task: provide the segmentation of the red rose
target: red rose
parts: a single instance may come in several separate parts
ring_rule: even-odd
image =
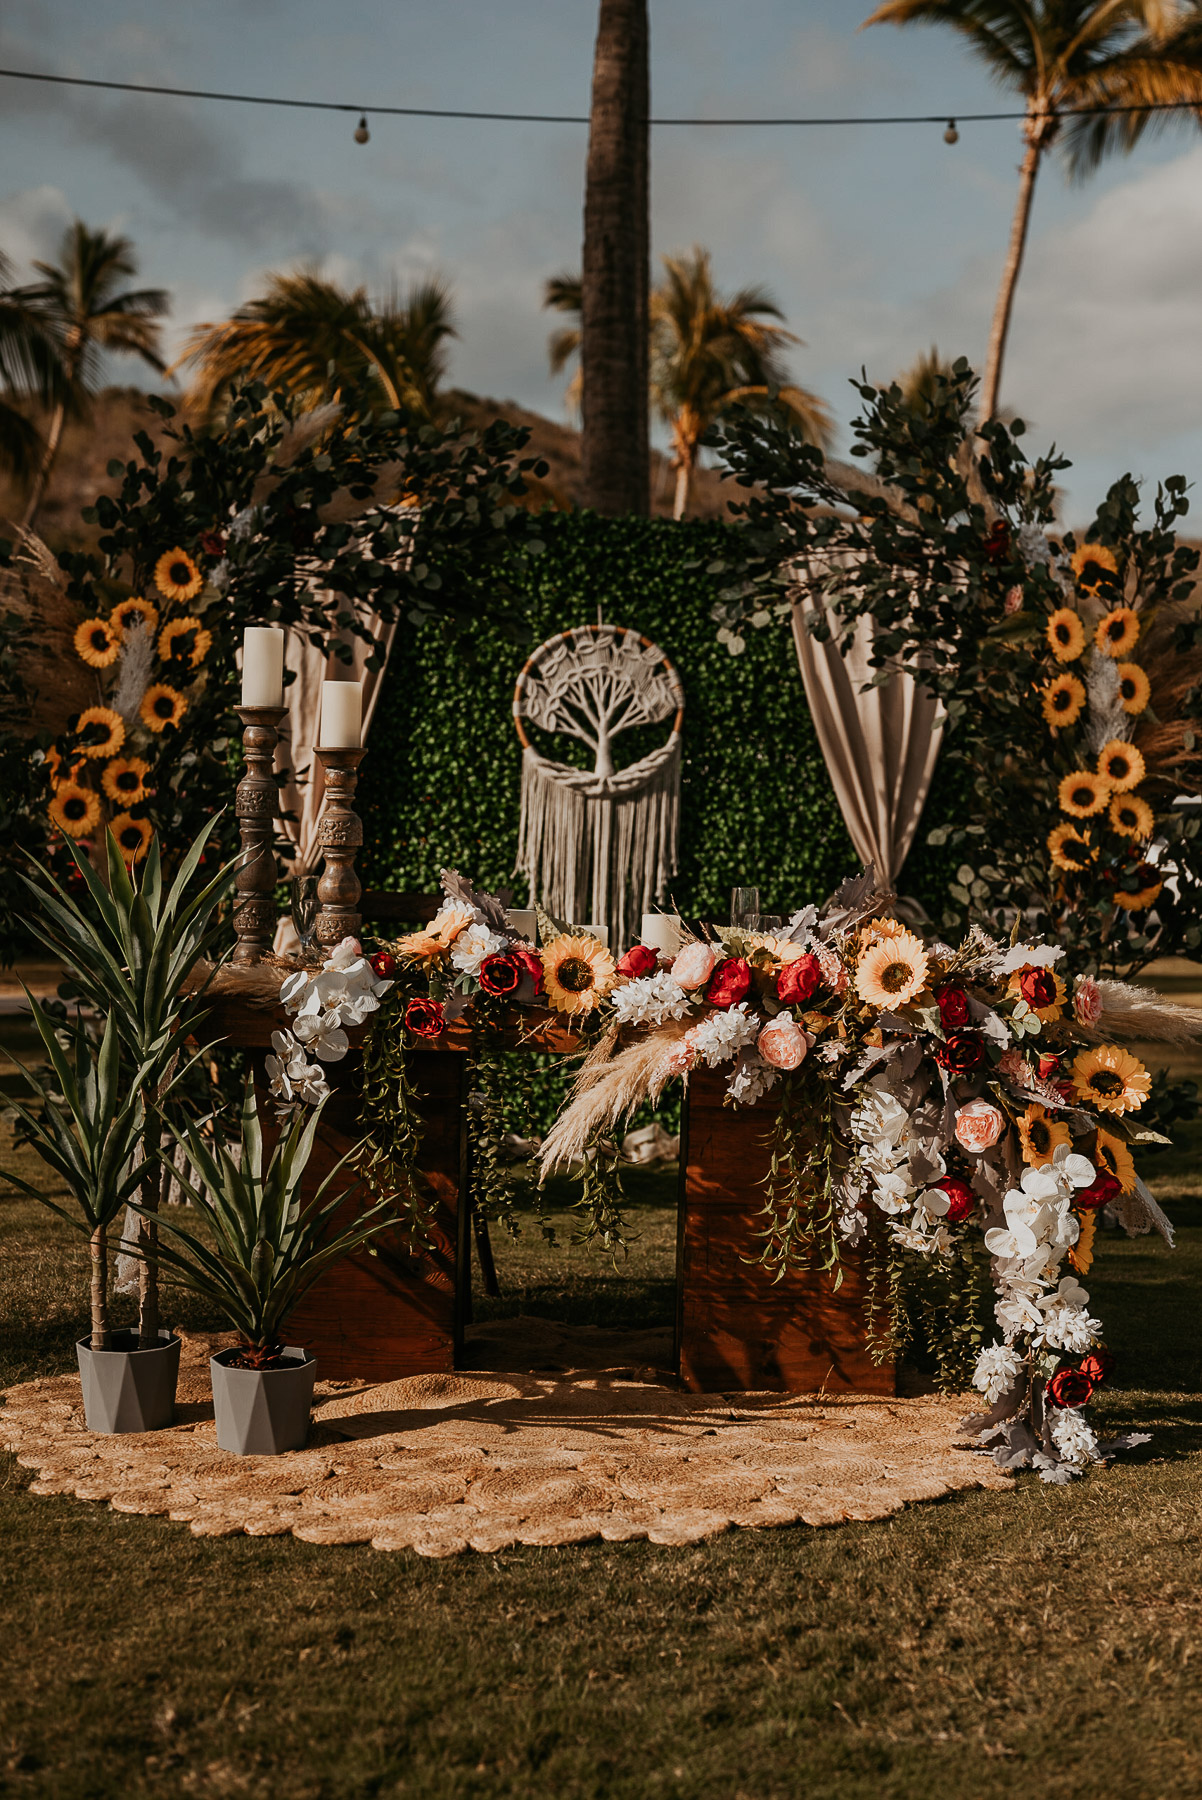
[[[1078,1366],[1081,1373],[1096,1386],[1101,1384],[1114,1369],[1115,1359],[1110,1352],[1103,1348],[1088,1354],[1082,1358]]]
[[[523,945],[517,945],[509,953],[510,958],[532,979],[535,993],[541,993],[543,986],[543,965],[541,957],[532,949]]]
[[[1038,1074],[1041,1081],[1052,1082],[1059,1074],[1062,1059],[1057,1055],[1046,1053],[1039,1055]]]
[[[640,943],[632,946],[616,963],[617,974],[630,978],[641,978],[654,972],[658,965],[658,954],[656,950],[646,945]]]
[[[415,997],[407,1004],[404,1021],[406,1028],[415,1036],[432,1040],[442,1035],[446,1025],[445,1010],[441,1002],[432,999]]]
[[[226,535],[218,531],[201,533],[199,540],[200,549],[207,555],[220,557],[224,554],[226,546]]]
[[[939,1009],[942,1028],[946,1033],[963,1029],[972,1023],[966,994],[961,988],[945,987],[937,991],[935,997]]]
[[[983,549],[990,562],[997,563],[1005,561],[1010,553],[1010,528],[1005,520],[999,519],[992,524],[983,542]]]
[[[974,1032],[962,1031],[951,1033],[945,1042],[936,1046],[933,1053],[936,1061],[940,1067],[953,1074],[965,1073],[977,1067],[984,1058],[984,1048],[981,1036]]]
[[[808,953],[783,967],[777,981],[777,995],[785,1005],[802,1005],[808,1001],[822,980],[822,970],[819,958]]]
[[[960,1223],[967,1219],[975,1209],[976,1197],[968,1183],[956,1177],[947,1177],[935,1184],[947,1198],[949,1202],[948,1212],[945,1216],[948,1222],[954,1224]]]
[[[1062,1368],[1048,1381],[1047,1392],[1048,1398],[1056,1405],[1063,1408],[1080,1408],[1085,1406],[1093,1396],[1094,1383],[1082,1368]]]
[[[495,953],[483,958],[479,972],[480,985],[489,994],[500,997],[512,994],[519,984],[523,970],[516,958],[508,954]]]
[[[713,1006],[724,1009],[732,1007],[744,998],[748,992],[751,981],[751,970],[748,962],[740,958],[727,958],[718,965],[705,992],[705,999]]]
[[[1076,1192],[1073,1198],[1073,1204],[1077,1209],[1090,1210],[1101,1208],[1111,1203],[1121,1192],[1121,1183],[1110,1174],[1100,1171],[1089,1186]]]
[[[1024,970],[1019,979],[1019,992],[1022,999],[1032,1008],[1044,1008],[1055,1004],[1057,991],[1055,978],[1049,969],[1042,968]]]
[[[370,959],[371,966],[376,976],[381,979],[391,979],[395,974],[396,960],[389,952],[380,952],[373,955]]]

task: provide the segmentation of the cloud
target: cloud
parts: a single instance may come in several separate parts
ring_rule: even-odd
[[[22,281],[30,279],[29,264],[36,259],[49,260],[54,257],[65,229],[72,221],[73,213],[65,194],[56,186],[42,185],[6,195],[0,202],[0,240],[5,254],[17,268],[17,279]]]

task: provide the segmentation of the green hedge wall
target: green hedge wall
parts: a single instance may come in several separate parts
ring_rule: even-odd
[[[719,579],[705,575],[705,564],[731,552],[733,526],[602,517],[587,513],[546,514],[545,554],[527,562],[522,580],[533,641],[598,617],[634,628],[658,642],[680,671],[686,694],[680,870],[672,892],[683,910],[725,919],[732,885],[758,882],[765,912],[781,912],[824,897],[857,863],[837,808],[811,724],[791,639],[780,628],[749,634],[745,653],[734,658],[718,641],[711,612]],[[366,886],[434,891],[440,866],[455,866],[489,886],[512,885],[521,900],[525,883],[513,877],[519,809],[520,752],[511,717],[512,687],[525,653],[494,626],[478,625],[454,640],[436,626],[401,625],[362,771],[359,792],[366,839],[361,868]],[[650,745],[633,733],[623,739],[631,759]],[[934,865],[921,869],[924,888],[941,873]]]

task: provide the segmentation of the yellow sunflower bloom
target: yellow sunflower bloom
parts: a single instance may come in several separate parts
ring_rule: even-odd
[[[157,628],[159,616],[158,610],[150,600],[142,597],[132,596],[120,602],[111,610],[110,621],[115,631],[122,633],[132,624],[140,622],[152,632]]]
[[[1107,613],[1099,623],[1095,632],[1095,644],[1099,651],[1112,658],[1125,657],[1134,647],[1139,637],[1140,627],[1138,616],[1129,606],[1119,606]]]
[[[855,983],[858,996],[868,1005],[891,1010],[916,998],[927,982],[929,966],[925,948],[918,938],[904,928],[900,931],[880,939],[862,951],[856,967]]]
[[[147,728],[153,732],[160,733],[170,726],[178,726],[187,708],[186,697],[167,684],[155,684],[147,688],[140,705],[140,716]]]
[[[564,934],[542,948],[545,990],[550,1006],[569,1015],[592,1011],[616,983],[616,967],[608,950],[596,939],[589,936]]]
[[[197,565],[185,551],[177,547],[160,556],[154,567],[154,581],[161,594],[167,599],[179,602],[185,602],[195,597],[202,590],[204,579]]]
[[[1067,1125],[1061,1120],[1049,1114],[1044,1107],[1033,1103],[1016,1123],[1024,1159],[1031,1167],[1040,1168],[1051,1162],[1056,1149],[1062,1145],[1071,1145],[1071,1134]]]
[[[145,780],[150,771],[150,765],[139,757],[111,761],[102,772],[101,779],[103,790],[110,800],[127,808],[140,803],[147,795]]]
[[[164,625],[158,639],[158,654],[163,661],[170,661],[176,658],[189,660],[192,667],[198,667],[210,649],[212,641],[211,633],[203,627],[199,619],[192,616],[186,616]],[[190,633],[193,639],[190,651],[187,642]]]
[[[452,906],[442,910],[425,928],[401,937],[395,944],[397,954],[427,960],[445,954],[463,931],[474,920],[470,909]]]
[[[1111,1176],[1120,1183],[1121,1191],[1126,1194],[1134,1190],[1136,1178],[1136,1171],[1133,1158],[1125,1141],[1117,1136],[1099,1128],[1091,1158],[1098,1170]]]
[[[1076,771],[1060,780],[1058,797],[1061,810],[1077,818],[1087,818],[1095,815],[1105,809],[1110,793],[1110,784],[1103,775],[1085,771]]]
[[[1021,999],[1043,1024],[1054,1022],[1060,1018],[1067,998],[1067,989],[1063,979],[1048,967],[1028,967],[1010,974],[1007,991],[1016,1000]]]
[[[1130,744],[1118,739],[1112,739],[1104,746],[1097,759],[1098,774],[1105,779],[1113,790],[1122,793],[1135,788],[1145,778],[1146,768],[1141,752]]]
[[[91,667],[101,669],[111,666],[120,654],[120,638],[109,621],[98,617],[83,620],[74,633],[74,648],[82,660]]]
[[[1118,794],[1111,801],[1108,815],[1112,829],[1121,836],[1133,839],[1148,839],[1153,832],[1155,821],[1152,809],[1142,798],[1132,794]]]
[[[1064,674],[1055,679],[1042,690],[1041,699],[1043,715],[1048,725],[1055,728],[1073,725],[1080,715],[1086,701],[1086,688],[1075,676]]]
[[[134,818],[127,811],[113,818],[110,830],[120,849],[127,865],[141,861],[147,853],[152,835],[152,829],[148,820]]]
[[[1059,608],[1050,616],[1046,629],[1047,641],[1056,659],[1061,662],[1072,662],[1082,654],[1086,642],[1084,626],[1081,617],[1075,610],[1068,608]]]
[[[1148,705],[1151,694],[1151,686],[1147,674],[1137,663],[1124,662],[1117,665],[1120,703],[1124,711],[1133,716],[1141,714]]]
[[[1079,584],[1085,592],[1094,592],[1108,576],[1117,576],[1118,564],[1113,551],[1101,543],[1087,543],[1079,546],[1072,554],[1071,566]]]
[[[1072,1065],[1072,1077],[1077,1093],[1084,1103],[1103,1112],[1121,1114],[1140,1109],[1150,1091],[1151,1077],[1142,1064],[1128,1052],[1115,1044],[1082,1050]]]
[[[860,945],[862,949],[876,942],[902,935],[907,929],[900,920],[888,916],[870,920],[862,927],[860,935]]]
[[[1094,1260],[1094,1249],[1097,1226],[1097,1209],[1090,1209],[1077,1215],[1079,1227],[1077,1242],[1069,1249],[1068,1260],[1071,1267],[1078,1274],[1083,1275],[1089,1272]]]
[[[92,790],[69,780],[59,784],[49,805],[48,814],[53,824],[68,837],[81,839],[96,828],[100,821],[101,809],[99,796]]]
[[[69,765],[65,764],[64,759],[57,747],[53,745],[46,751],[46,762],[49,768],[52,788],[65,781],[77,782],[87,764],[82,756],[76,756]]]
[[[126,727],[120,715],[111,709],[100,706],[85,709],[79,714],[76,729],[77,735],[84,735],[94,727],[103,727],[107,735],[101,740],[84,743],[79,746],[79,754],[89,759],[108,759],[117,754],[125,741]]]
[[[1053,865],[1065,872],[1077,873],[1085,871],[1095,854],[1087,836],[1072,824],[1064,823],[1054,828],[1047,840],[1047,848]]]
[[[1158,881],[1134,891],[1116,889],[1113,896],[1116,906],[1123,910],[1130,912],[1145,911],[1152,907],[1158,899],[1163,887],[1163,882]]]

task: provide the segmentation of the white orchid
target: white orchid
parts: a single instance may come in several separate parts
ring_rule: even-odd
[[[1038,1248],[1036,1237],[1030,1226],[1018,1220],[1012,1220],[1004,1227],[993,1227],[985,1233],[985,1245],[992,1255],[1000,1259],[1024,1259],[1032,1255]]]
[[[1052,1161],[1052,1167],[1061,1177],[1071,1183],[1073,1188],[1087,1188],[1096,1180],[1096,1171],[1092,1162],[1087,1158],[1072,1151],[1069,1145],[1059,1145],[1055,1150]]]
[[[299,1101],[314,1107],[327,1097],[330,1090],[320,1066],[308,1062],[303,1047],[291,1032],[277,1030],[272,1033],[272,1043],[275,1054],[265,1057],[265,1067],[271,1095],[284,1110]]]
[[[871,1197],[878,1209],[887,1214],[896,1215],[909,1211],[913,1203],[914,1189],[901,1171],[894,1171],[876,1178]]]
[[[1034,1299],[1021,1290],[1005,1290],[995,1305],[995,1317],[1010,1339],[1021,1333],[1038,1331],[1043,1325],[1044,1317]]]

